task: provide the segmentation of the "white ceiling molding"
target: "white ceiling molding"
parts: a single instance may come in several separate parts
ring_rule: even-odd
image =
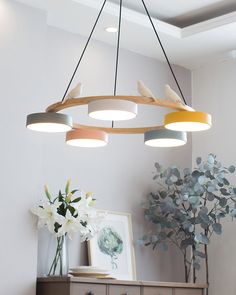
[[[150,23],[146,15],[127,8],[123,7],[122,12],[122,17],[123,19],[133,23],[144,27],[151,28]],[[176,38],[181,38],[181,28],[172,25],[162,21],[155,19],[153,19],[153,21],[156,26],[161,33],[169,35]],[[101,2],[92,0],[71,0],[73,1],[80,4],[81,5],[93,8],[99,10],[101,7]],[[118,16],[118,5],[114,3],[108,2],[107,2],[104,8],[104,13],[106,13],[116,17]]]
[[[220,27],[233,23],[236,23],[236,11],[228,14],[224,15],[205,21],[187,27],[181,28],[153,18],[154,23],[159,32],[173,37],[182,39],[188,37]],[[123,7],[123,19],[133,23],[144,27],[151,28],[148,20],[146,15],[136,11]],[[93,8],[99,10],[102,2],[91,0],[71,0],[81,5]],[[107,2],[104,8],[104,12],[113,16],[117,17],[118,9],[119,6],[115,3]]]
[[[211,30],[221,27],[231,24],[236,23],[236,12],[233,12],[228,14],[217,17],[213,19],[208,20],[197,24],[186,27],[181,30],[181,38],[184,38],[192,36],[196,34],[198,34]]]
[[[228,52],[236,49],[236,11],[186,27],[180,28],[154,18],[153,21],[159,33],[164,46],[172,63],[185,67],[189,69],[194,69],[219,60]],[[47,23],[50,26],[54,27],[76,34],[87,37],[92,27],[93,23],[104,0],[14,0],[16,1],[45,11]],[[163,55],[155,38],[154,33],[146,15],[131,9],[123,7],[123,18],[122,27],[126,29],[122,34],[121,47],[128,50],[153,58],[164,61]],[[99,22],[93,38],[97,40],[115,46],[117,41],[116,34],[108,34],[104,29],[109,26],[117,26],[118,12],[118,7],[117,3],[112,3],[108,1],[104,8],[104,12]],[[180,12],[180,6],[175,10]],[[164,7],[166,2],[161,2]],[[186,2],[185,9],[189,6]]]

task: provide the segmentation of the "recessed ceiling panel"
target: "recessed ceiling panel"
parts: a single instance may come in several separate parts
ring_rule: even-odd
[[[210,62],[221,60],[226,53],[236,49],[236,0],[144,0],[152,15],[160,15],[160,17],[153,19],[167,53],[172,63],[177,64],[192,69],[203,65]],[[100,8],[104,0],[14,0],[44,10],[46,15],[47,24],[54,27],[87,37],[91,29]],[[128,8],[123,9],[121,44],[122,48],[147,56],[161,60],[165,60],[147,17],[143,11],[141,0],[123,0],[124,5]],[[119,0],[110,0],[107,4],[92,38],[115,46],[117,41],[117,33],[111,34],[107,33],[104,29],[109,26],[113,26],[117,27],[118,22]],[[169,24],[174,23],[182,24],[183,28]],[[160,18],[165,21],[159,21]]]
[[[171,24],[176,25],[182,27],[187,26],[222,15],[231,12],[236,11],[236,0],[163,0],[144,0],[146,4],[150,11],[150,14],[154,17],[167,22]],[[141,0],[123,0],[124,6],[139,12],[144,13],[143,5]],[[111,0],[109,1],[118,4],[120,0]]]

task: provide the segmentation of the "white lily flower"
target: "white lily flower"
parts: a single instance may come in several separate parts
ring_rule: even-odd
[[[71,238],[71,235],[76,232],[79,231],[81,224],[79,219],[72,216],[71,212],[68,210],[67,209],[66,215],[63,219],[61,223],[61,226],[58,231],[57,236],[62,236],[66,234],[68,234],[69,238]]]
[[[81,190],[79,190],[77,196],[73,196],[72,200],[76,199],[76,198],[80,197],[82,199],[78,202],[73,204],[76,206],[78,206],[82,208],[86,208],[90,206],[91,206],[92,200],[93,200],[92,197],[92,193],[85,193],[85,191]]]
[[[53,203],[55,204],[50,204],[48,203],[44,205],[41,207],[34,208],[30,211],[34,214],[38,216],[38,227],[40,228],[46,225],[51,233],[55,233],[54,229],[54,225],[57,221],[60,224],[62,220],[62,216],[57,213],[57,209],[60,205],[62,203],[58,202]]]
[[[82,218],[82,222],[86,224],[86,226],[81,229],[81,237],[82,241],[88,240],[92,238],[99,232],[102,220],[104,219],[105,213],[97,213],[97,211],[96,210],[91,208]]]
[[[93,200],[92,193],[83,191],[84,190],[78,190],[77,193],[73,194],[69,191],[69,182],[68,182],[65,190],[65,194],[60,193],[59,195],[60,203],[57,196],[52,203],[52,198],[48,191],[47,186],[45,189],[49,202],[31,210],[32,213],[38,216],[38,227],[47,226],[48,230],[52,233],[57,237],[60,237],[67,234],[71,238],[72,233],[80,232],[82,241],[90,239],[98,232],[100,228],[100,224],[104,217],[104,214],[97,213],[93,206],[95,204],[95,200]],[[73,215],[70,211],[71,207],[74,207]]]

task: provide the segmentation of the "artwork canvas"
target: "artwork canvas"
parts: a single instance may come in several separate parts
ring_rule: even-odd
[[[131,220],[131,215],[127,213],[107,212],[105,217],[101,224],[101,228],[98,234],[92,239],[88,243],[89,257],[90,265],[93,266],[99,267],[103,269],[109,270],[111,276],[117,279],[124,280],[136,280],[136,273],[134,253]]]

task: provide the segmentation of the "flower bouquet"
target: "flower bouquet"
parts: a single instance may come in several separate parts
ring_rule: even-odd
[[[62,194],[61,189],[56,197],[52,197],[46,185],[45,188],[45,193],[47,200],[46,202],[32,209],[32,213],[38,216],[38,227],[40,228],[46,226],[50,232],[56,237],[56,246],[55,253],[49,267],[48,276],[57,275],[66,275],[68,271],[68,266],[65,270],[63,259],[63,253],[67,235],[70,239],[74,233],[79,232],[81,236],[81,242],[91,239],[99,230],[99,225],[104,216],[98,213],[93,207],[95,203],[95,199],[92,197],[92,193],[86,193],[82,190],[70,190],[70,180],[66,182],[65,192]]]

